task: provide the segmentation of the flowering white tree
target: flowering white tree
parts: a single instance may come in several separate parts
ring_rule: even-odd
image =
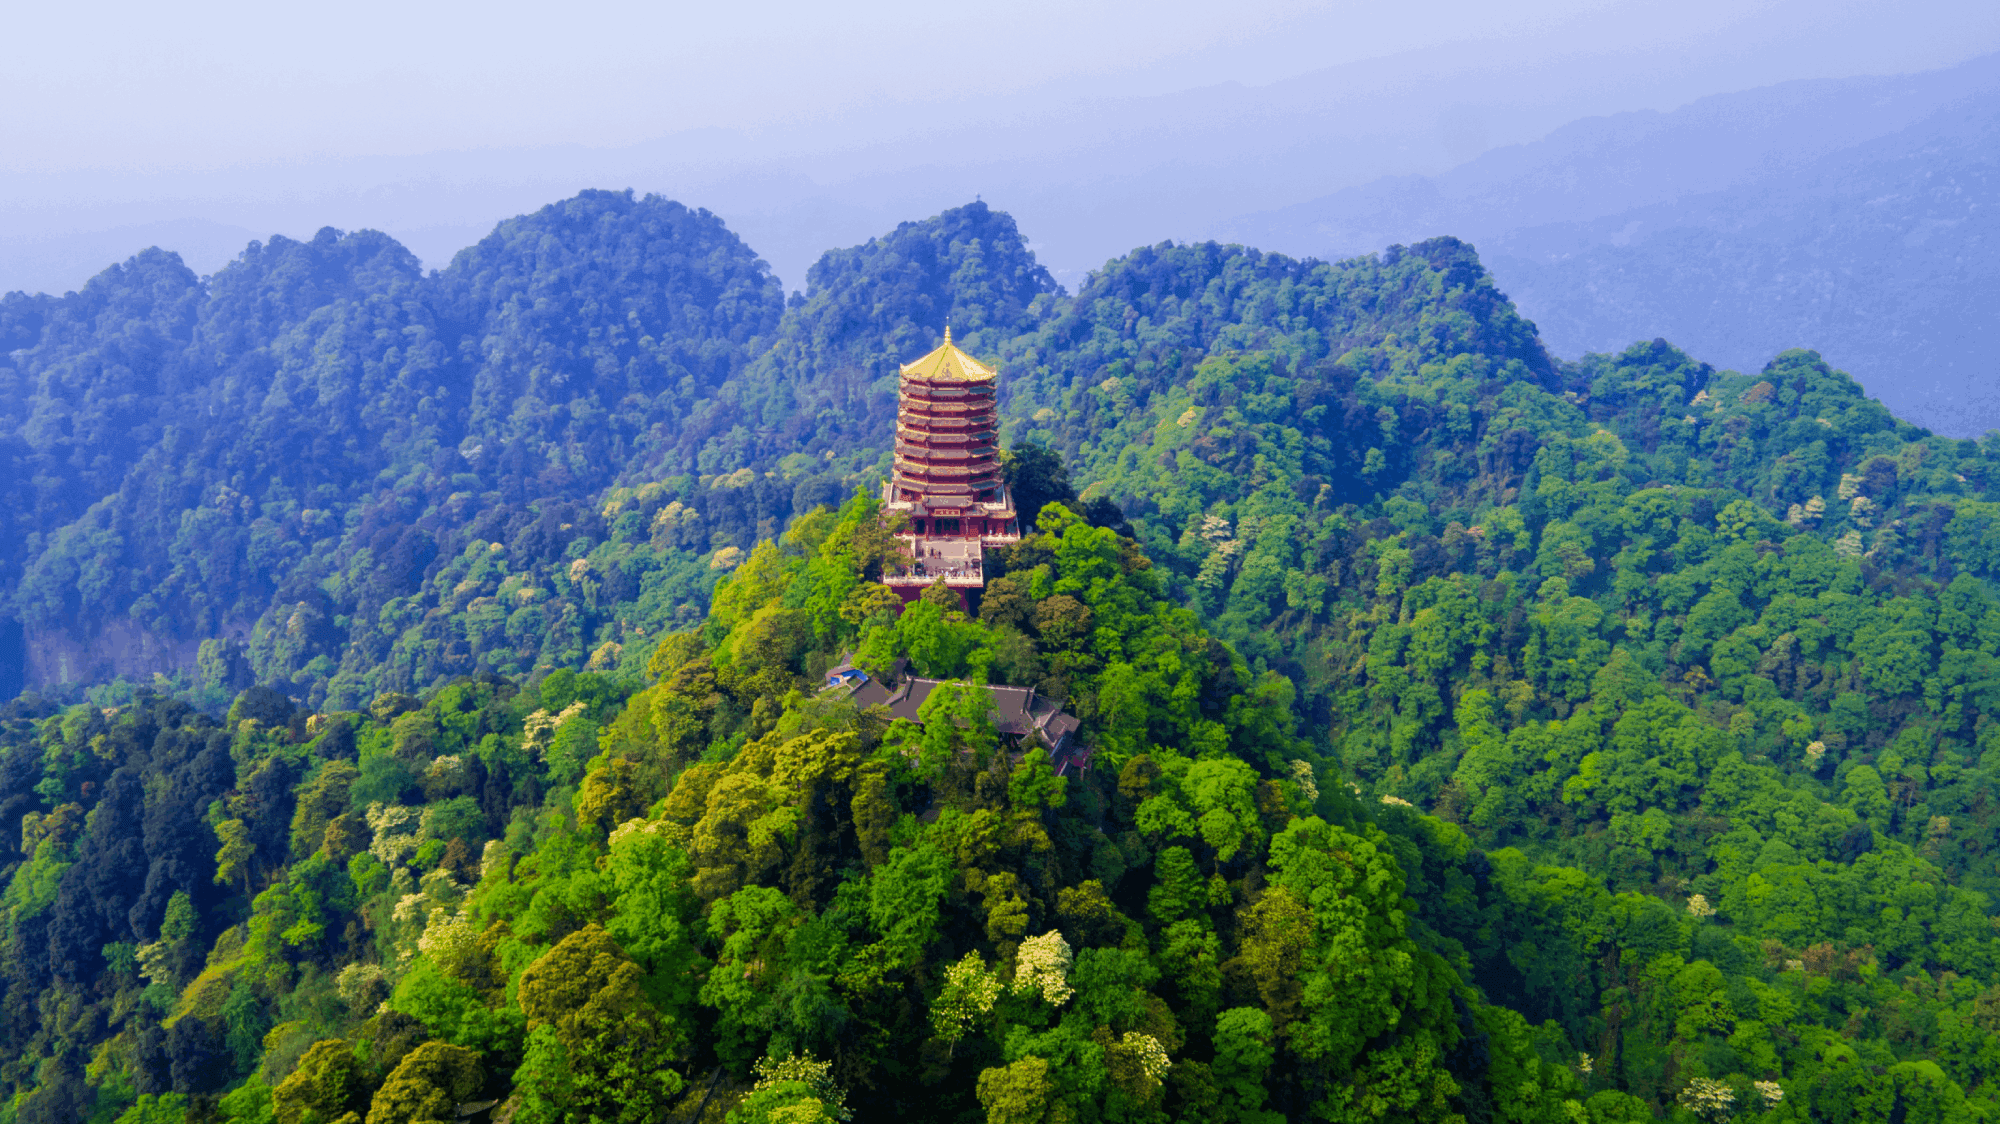
[[[985,965],[978,953],[969,951],[964,958],[946,968],[944,985],[931,1010],[931,1021],[936,1036],[952,1047],[961,1039],[973,1019],[991,1011],[1001,991],[1001,982]]]
[[[1164,1047],[1155,1037],[1141,1032],[1127,1031],[1119,1044],[1131,1053],[1148,1079],[1156,1083],[1162,1081],[1171,1064]]]
[[[1023,942],[1017,955],[1013,990],[1017,995],[1039,990],[1043,998],[1052,1005],[1060,1005],[1074,993],[1067,981],[1067,975],[1073,963],[1072,950],[1058,930],[1052,930],[1042,935],[1029,938]]]
[[[1678,1095],[1677,1102],[1684,1108],[1712,1124],[1724,1120],[1730,1115],[1734,1105],[1734,1093],[1726,1084],[1707,1078],[1694,1078]]]
[[[765,1057],[753,1065],[758,1078],[751,1096],[789,1084],[804,1086],[810,1093],[809,1100],[775,1107],[769,1118],[809,1122],[817,1120],[849,1121],[853,1114],[845,1107],[845,1093],[831,1078],[831,1063],[820,1061],[809,1054],[788,1054],[782,1058]]]

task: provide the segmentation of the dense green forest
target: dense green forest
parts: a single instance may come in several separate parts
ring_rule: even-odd
[[[378,233],[271,240],[208,280],[151,251],[67,295],[0,299],[0,422],[10,703],[0,713],[0,1121],[649,1120],[1334,1121],[1972,1124],[2000,1102],[2000,728],[2000,444],[1945,440],[1898,421],[1810,351],[1786,352],[1756,374],[1720,373],[1662,341],[1558,363],[1456,239],[1330,264],[1211,244],[1140,248],[1063,293],[1005,215],[975,203],[825,257],[792,298],[717,218],[661,199],[595,191],[514,220],[434,274]],[[970,615],[948,594],[898,610],[872,581],[895,548],[872,503],[894,411],[894,365],[931,347],[948,318],[961,345],[1001,367],[1010,478],[1039,529],[1000,560]],[[981,683],[1035,684],[1082,718],[1093,767],[1071,774],[996,734]],[[820,672],[844,657],[947,679],[916,726],[814,692]]]

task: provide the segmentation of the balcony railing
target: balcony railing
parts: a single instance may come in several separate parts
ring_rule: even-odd
[[[995,445],[995,439],[991,430],[980,429],[936,430],[923,430],[908,426],[898,426],[899,443],[932,443],[956,447],[971,445]]]
[[[902,401],[899,412],[905,417],[927,414],[943,416],[992,415],[996,413],[995,405],[990,401],[983,401],[965,403],[947,402],[931,402],[907,398]]]

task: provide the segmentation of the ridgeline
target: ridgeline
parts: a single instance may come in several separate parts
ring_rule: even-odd
[[[1141,248],[1062,293],[1005,215],[975,203],[825,257],[792,299],[719,219],[659,198],[593,191],[509,222],[435,274],[379,233],[272,239],[208,280],[149,250],[71,294],[0,299],[1,562],[0,709],[0,1121],[835,1121],[1434,1121],[1452,1124],[1791,1121],[1968,1124],[1994,1116],[2000,1060],[2000,751],[1988,713],[2000,686],[2000,444],[1942,439],[1898,420],[1810,351],[1786,352],[1758,373],[1719,372],[1660,340],[1569,364],[1552,359],[1462,242],[1446,238],[1333,264],[1210,244]],[[888,464],[897,365],[932,346],[948,319],[958,345],[998,369],[1009,486],[1037,528],[996,557],[972,606],[941,590],[906,607],[874,581],[896,553],[875,498]],[[997,729],[983,684],[1032,686],[1081,719],[1087,771]],[[818,687],[846,659],[943,680],[912,723]]]

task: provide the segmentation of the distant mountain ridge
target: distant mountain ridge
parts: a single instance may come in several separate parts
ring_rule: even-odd
[[[1447,237],[1333,264],[1215,243],[1146,246],[1109,262],[1072,296],[1041,265],[1010,217],[977,201],[822,257],[807,293],[785,298],[765,263],[715,216],[656,196],[592,190],[503,223],[443,271],[425,274],[408,250],[378,231],[259,243],[207,281],[157,249],[108,270],[77,294],[0,299],[0,454],[15,485],[0,512],[0,575],[11,591],[0,621],[0,687],[69,690],[122,677],[218,702],[249,681],[275,682],[315,705],[343,705],[473,672],[641,666],[661,627],[697,624],[714,581],[797,514],[875,485],[891,428],[896,366],[953,323],[966,347],[1002,362],[1011,440],[1040,437],[1064,450],[1088,484],[1144,515],[1151,487],[1116,493],[1140,433],[1113,436],[1140,398],[1188,375],[1203,356],[1264,349],[1299,364],[1365,355],[1391,382],[1454,350],[1477,350],[1497,380],[1588,396],[1593,367],[1557,361],[1467,243]],[[1355,403],[1283,424],[1311,428],[1319,503],[1362,502],[1415,465],[1422,436]],[[1202,446],[1253,481],[1268,471],[1226,450],[1245,439],[1221,421]],[[1869,424],[1916,433],[1884,411]],[[1228,637],[1254,651],[1259,637],[1246,627]]]
[[[219,692],[248,677],[284,680],[305,696],[367,698],[386,667],[399,679],[520,660],[522,669],[612,660],[637,619],[700,620],[717,550],[747,550],[795,512],[845,497],[873,462],[892,410],[897,359],[952,320],[969,346],[991,347],[1036,325],[1058,290],[1005,215],[976,203],[830,255],[814,270],[814,292],[790,307],[766,264],[710,212],[628,192],[591,191],[510,220],[430,275],[397,241],[373,230],[258,243],[206,281],[157,248],[106,270],[77,293],[0,298],[0,462],[9,485],[0,504],[0,690],[191,674]],[[477,540],[505,555],[518,587],[471,608],[473,632],[454,625],[469,598],[423,592]],[[600,499],[620,486],[647,487],[648,514],[677,496],[673,518],[633,528]],[[576,550],[615,532],[645,539],[648,548],[591,563]]]
[[[1535,142],[1498,148],[1439,175],[1390,177],[1279,210],[1235,218],[1217,232],[1230,238],[1295,254],[1335,259],[1443,233],[1484,242],[1505,231],[1550,224],[1587,221],[1722,188],[1745,179],[1780,171],[1908,128],[1970,97],[2000,91],[2000,56],[1987,56],[1947,70],[1914,75],[1797,81],[1703,98],[1670,112],[1642,111],[1575,120]]]
[[[438,274],[379,231],[272,240],[208,281],[150,250],[70,295],[0,301],[0,503],[11,648],[38,687],[0,705],[0,1124],[234,1122],[451,1119],[462,1104],[525,1124],[676,1118],[758,1124],[866,1119],[1096,1124],[1645,1124],[1729,1119],[1702,1106],[1749,1105],[1763,1123],[1978,1124],[2000,1108],[2000,725],[2000,440],[1949,440],[1905,423],[1807,350],[1731,375],[1660,340],[1561,362],[1462,240],[1445,236],[1331,264],[1211,242],[1141,246],[1063,294],[1008,216],[974,201],[823,257],[808,293],[783,297],[762,261],[714,215],[655,196],[590,191],[508,221]],[[1002,375],[1003,444],[1048,496],[1019,545],[992,555],[976,605],[941,587],[906,608],[875,581],[897,551],[877,504],[898,365],[949,321]],[[1087,772],[1005,748],[981,683],[1032,686],[1081,721]],[[815,689],[838,661],[879,675],[903,662],[940,688],[898,725]]]
[[[378,231],[252,244],[230,267],[203,281],[171,254],[150,249],[64,297],[9,295],[0,301],[0,453],[10,485],[0,515],[0,560],[19,646],[0,653],[0,670],[36,683],[76,682],[191,668],[205,639],[212,673],[229,680],[243,643],[274,642],[257,657],[319,680],[335,673],[351,619],[369,620],[436,559],[440,539],[417,516],[509,507],[528,533],[520,549],[560,559],[569,528],[588,519],[573,507],[629,471],[730,425],[728,413],[695,409],[777,323],[784,297],[767,267],[709,213],[624,193],[590,192],[503,224],[445,271],[426,275],[410,251]]]
[[[1918,75],[1793,83],[1703,99],[1673,112],[1625,114],[1576,122],[1535,143],[1496,150],[1439,176],[1392,178],[1224,225],[1227,237],[1291,253],[1338,257],[1447,233],[1474,241],[1498,280],[1562,356],[1619,349],[1637,339],[1669,337],[1726,366],[1754,370],[1787,346],[1820,348],[1901,413],[1943,432],[1968,437],[2000,424],[2000,407],[1985,405],[1979,382],[1996,372],[1979,358],[2000,321],[1993,313],[2000,286],[1982,262],[1994,159],[1992,120],[2000,113],[2000,58],[1985,57],[1946,71]]]
[[[1560,353],[1611,350],[1644,333],[1668,336],[1723,365],[1751,371],[1784,347],[1811,345],[1854,373],[1900,415],[1948,435],[1970,437],[2000,427],[2000,153],[2000,95],[1989,93],[1965,100],[1895,134],[1719,191],[1576,223],[1554,224],[1512,232],[1487,242],[1489,263]]]

